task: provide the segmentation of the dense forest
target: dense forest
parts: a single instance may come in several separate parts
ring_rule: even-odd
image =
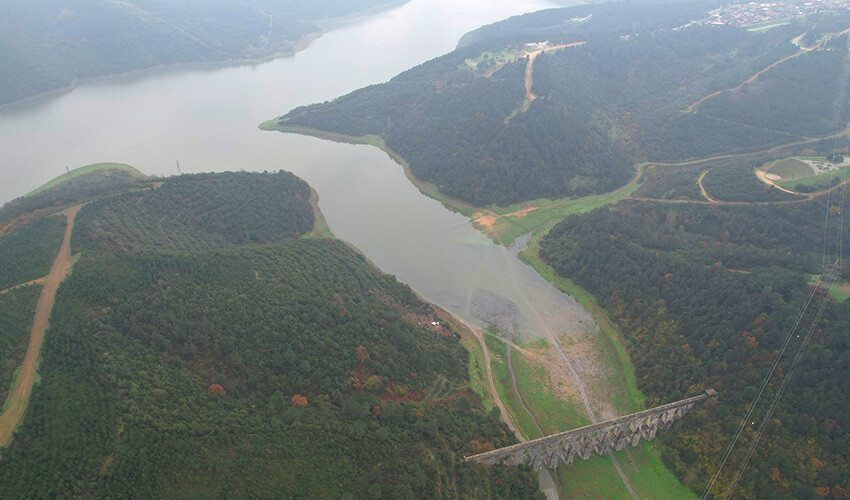
[[[292,238],[292,229],[310,203],[302,194],[304,183],[289,174],[236,174],[174,177],[153,190],[104,199],[82,208],[73,241],[83,254],[60,289],[43,352],[40,384],[35,388],[24,423],[0,462],[0,497],[44,497],[373,498],[535,498],[536,479],[529,469],[485,466],[464,462],[464,455],[516,442],[496,411],[487,411],[468,381],[468,355],[449,326],[430,326],[435,312],[404,285],[374,267],[340,240]],[[264,210],[281,233],[261,235],[262,244],[251,241],[255,222],[236,213],[245,194],[253,195],[245,213],[262,221]],[[125,245],[103,238],[93,223],[100,219]],[[184,217],[204,229],[204,237],[175,223]],[[202,251],[200,240],[216,248]],[[146,223],[163,219],[162,228]]]
[[[185,175],[169,179],[157,187],[141,191],[130,192],[96,201],[82,211],[78,218],[75,245],[85,246],[78,236],[84,235],[117,250],[135,252],[208,250],[222,246],[272,242],[305,234],[313,228],[313,212],[309,203],[310,186],[288,171],[261,174],[240,172],[213,174]]]
[[[246,60],[293,53],[306,36],[322,31],[317,20],[341,17],[390,3],[394,0],[319,0],[310,2],[257,0],[185,0],[178,2],[143,0],[108,2],[97,0],[55,0],[44,2],[21,0],[4,0],[0,6],[0,105],[64,87],[81,78],[107,75],[170,64],[207,61]]]
[[[30,285],[0,294],[0,401],[5,401],[15,377],[16,371],[20,365],[27,347],[30,330],[32,324],[36,306],[42,286],[36,285]]]
[[[823,50],[814,51],[784,62],[764,74],[755,82],[732,92],[727,92],[706,101],[701,105],[701,112],[726,121],[808,137],[824,136],[841,128],[847,121],[846,107],[842,107],[844,115],[836,116],[840,97],[846,95],[850,83],[845,77],[845,60],[847,56],[847,37],[842,37],[830,41]]]
[[[64,216],[42,216],[13,232],[0,235],[0,290],[4,289],[46,276],[49,272],[52,264],[59,250],[65,230]]]
[[[780,345],[806,300],[810,275],[821,271],[825,203],[821,201],[791,205],[721,206],[627,202],[571,217],[558,225],[542,240],[541,255],[559,274],[578,283],[599,298],[630,342],[640,389],[648,396],[647,406],[678,399],[709,387],[717,389],[721,397],[661,437],[669,449],[664,460],[693,490],[701,492]],[[845,498],[850,490],[850,385],[850,301],[828,305],[822,322],[805,354],[743,479],[740,494],[748,498]],[[780,364],[780,374],[789,367]]]
[[[800,200],[801,196],[784,192],[759,180],[755,173],[755,168],[763,165],[764,161],[760,157],[747,160],[733,159],[718,162],[707,170],[703,179],[702,183],[708,194],[714,199],[726,201],[781,201]]]
[[[58,185],[12,200],[0,207],[0,226],[5,225],[22,216],[51,211],[57,208],[93,199],[99,197],[126,191],[131,188],[143,188],[144,175],[134,169],[100,169],[85,173],[63,181]]]
[[[283,131],[305,127],[356,136],[375,134],[383,138],[388,146],[408,161],[415,176],[435,184],[445,194],[476,205],[503,204],[538,198],[557,198],[606,192],[626,183],[633,173],[633,164],[640,160],[673,161],[723,154],[758,151],[805,137],[825,135],[844,126],[848,116],[837,116],[833,109],[847,82],[838,77],[843,68],[847,36],[835,38],[822,47],[790,59],[767,72],[751,84],[732,91],[762,69],[801,50],[790,41],[804,32],[821,36],[843,23],[850,26],[850,13],[820,14],[758,33],[727,26],[694,25],[683,28],[717,2],[678,3],[675,10],[665,5],[607,4],[554,9],[513,18],[478,30],[465,37],[453,52],[406,71],[386,83],[361,89],[331,102],[293,109],[277,121]],[[526,43],[546,40],[557,44],[586,43],[539,54],[534,61],[531,91],[537,99],[526,101]],[[696,105],[699,100],[717,92],[721,93]]]

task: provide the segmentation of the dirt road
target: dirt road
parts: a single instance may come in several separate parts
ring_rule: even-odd
[[[38,365],[40,352],[48,322],[55,300],[56,293],[60,284],[69,272],[72,265],[70,246],[70,240],[75,217],[82,205],[78,205],[61,212],[67,219],[67,225],[62,245],[49,274],[44,278],[43,287],[37,305],[31,332],[30,341],[22,364],[18,372],[14,387],[7,400],[7,404],[4,411],[0,417],[0,447],[6,447],[11,441],[14,431],[23,419],[31,393]]]
[[[700,104],[709,99],[726,92],[734,92],[741,89],[745,86],[754,82],[762,75],[771,69],[791,59],[798,57],[803,54],[807,53],[810,50],[801,50],[791,55],[777,61],[756,73],[743,83],[734,88],[724,89],[720,90],[702,98],[689,106],[686,111],[690,113],[694,112]]]
[[[526,101],[522,107],[521,112],[527,111],[531,104],[531,102],[537,98],[531,91],[533,80],[533,64],[537,56],[543,52],[558,50],[569,47],[581,46],[587,43],[583,41],[567,44],[563,44],[549,47],[530,52],[528,52],[527,58],[528,58],[525,75]]]
[[[1,295],[16,289],[31,285],[37,285],[43,284],[46,278],[42,277],[28,282],[19,284],[0,291],[0,295]]]
[[[782,58],[756,73],[741,84],[736,87],[727,89],[720,90],[700,99],[689,106],[686,111],[690,113],[694,112],[703,102],[711,98],[726,92],[734,92],[756,81],[762,75],[771,69],[781,64],[825,45],[832,39],[836,37],[841,36],[850,32],[850,28],[839,33],[828,36],[819,44],[813,47],[801,47],[801,50],[789,56]]]
[[[484,362],[490,391],[496,405],[499,409],[503,420],[521,442],[525,442],[526,439],[515,425],[509,415],[509,414],[496,389],[491,369],[491,355],[485,341],[482,330],[461,320],[467,328],[471,331],[478,341],[483,351]]]
[[[766,172],[762,170],[757,169],[756,172],[757,177],[763,182],[780,190],[791,194],[800,195],[804,193],[799,193],[785,188],[778,185],[772,180],[768,178]]]
[[[702,194],[704,198],[708,201],[712,203],[716,203],[719,201],[710,197],[705,188],[703,182],[705,176],[707,175],[708,171],[704,171],[699,177],[698,180],[698,184]]]
[[[483,330],[463,320],[457,315],[451,314],[452,318],[461,322],[466,329],[470,331],[477,340],[483,351],[483,362],[485,366],[489,388],[492,397],[501,414],[502,420],[506,423],[521,443],[527,441],[511,419],[504,404],[501,399],[496,389],[490,365],[491,356],[483,335]],[[542,469],[539,473],[539,487],[548,500],[557,500],[559,497],[558,490],[551,472],[547,469]],[[517,390],[515,376],[514,378],[514,389]],[[527,412],[533,417],[532,412]],[[510,343],[508,347],[510,353]],[[515,374],[511,371],[512,376]]]
[[[530,106],[532,101],[536,99],[536,97],[531,90],[532,86],[533,66],[534,61],[538,55],[543,51],[538,49],[538,51],[532,52],[528,54],[528,58],[525,75],[526,102],[521,109],[521,113],[527,111]]]
[[[801,196],[801,198],[794,200],[760,201],[725,201],[712,198],[706,191],[702,182],[705,175],[704,172],[697,181],[705,200],[680,199],[665,199],[638,197],[628,197],[632,200],[646,202],[652,202],[672,204],[691,204],[714,205],[736,205],[740,206],[751,205],[780,205],[802,203],[811,201],[819,197],[832,192],[846,185],[850,184],[850,179],[840,183],[828,189],[822,191],[811,193],[802,193],[781,189],[789,193]]]

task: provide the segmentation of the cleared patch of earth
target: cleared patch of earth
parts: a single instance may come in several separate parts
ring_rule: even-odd
[[[757,177],[763,182],[784,192],[791,194],[797,195],[802,194],[790,190],[780,186],[775,183],[775,179],[772,177],[779,177],[774,174],[769,174],[762,170],[758,169],[757,168],[756,173]]]
[[[529,205],[519,210],[511,213],[503,214],[497,214],[488,210],[483,210],[478,212],[471,217],[474,224],[478,227],[487,231],[493,230],[495,224],[504,219],[511,219],[516,220],[524,218],[526,215],[542,207],[533,205]]]
[[[69,273],[73,263],[70,248],[70,240],[75,218],[82,205],[78,205],[60,212],[67,217],[66,229],[61,248],[53,264],[50,273],[44,278],[43,287],[37,305],[30,336],[30,341],[22,364],[18,372],[13,389],[8,397],[4,411],[0,417],[0,448],[8,446],[15,430],[22,420],[27,408],[36,374],[40,352],[43,342],[45,332],[49,325],[48,321],[55,301],[55,296],[61,282]]]

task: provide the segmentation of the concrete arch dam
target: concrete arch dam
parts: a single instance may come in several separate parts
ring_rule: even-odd
[[[553,470],[562,464],[571,465],[576,456],[586,461],[594,453],[605,456],[609,451],[622,450],[631,446],[636,446],[643,440],[653,440],[657,432],[666,430],[674,423],[686,415],[696,404],[716,395],[714,389],[709,389],[700,395],[625,416],[507,447],[467,457],[466,460],[489,464],[529,465],[536,471],[546,468]]]

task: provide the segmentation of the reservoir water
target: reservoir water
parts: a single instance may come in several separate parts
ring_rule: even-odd
[[[360,248],[379,268],[398,277],[425,298],[480,326],[492,326],[504,334],[528,339],[546,337],[548,332],[579,336],[596,334],[592,316],[570,297],[560,292],[516,258],[518,250],[496,246],[472,227],[468,220],[420,193],[404,176],[401,167],[374,147],[339,144],[308,137],[259,131],[258,124],[298,106],[328,100],[368,84],[381,82],[406,69],[453,49],[458,39],[470,29],[514,15],[555,5],[541,0],[414,0],[398,7],[351,21],[316,40],[309,48],[291,57],[251,66],[166,68],[86,82],[67,93],[42,98],[0,110],[0,204],[22,194],[71,168],[102,161],[126,162],[151,175],[173,175],[178,160],[183,172],[238,170],[290,170],[310,183],[320,193],[320,206],[334,234]],[[592,379],[604,378],[600,367],[589,359],[578,359],[577,367],[592,387]],[[595,407],[603,410],[607,405],[590,395]]]

